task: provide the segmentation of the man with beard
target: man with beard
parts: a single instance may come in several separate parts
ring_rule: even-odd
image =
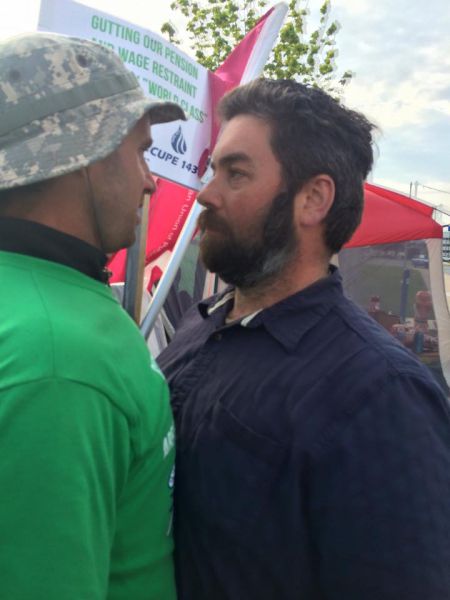
[[[206,266],[231,285],[226,291],[191,308],[159,362],[171,388],[177,433],[177,483],[175,505],[176,568],[180,600],[440,600],[450,597],[450,422],[448,402],[423,365],[343,295],[339,273],[329,260],[351,236],[360,221],[363,204],[363,182],[372,166],[372,126],[362,115],[345,108],[325,93],[292,81],[260,80],[232,91],[219,106],[223,129],[212,157],[213,177],[197,198],[205,208],[199,219],[202,257]]]

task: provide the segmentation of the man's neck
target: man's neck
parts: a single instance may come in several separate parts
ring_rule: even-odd
[[[324,264],[305,264],[301,268],[286,267],[283,272],[277,275],[276,279],[270,280],[249,288],[236,288],[233,306],[227,317],[227,321],[232,321],[240,319],[248,315],[271,306],[302,290],[328,275],[328,263]]]

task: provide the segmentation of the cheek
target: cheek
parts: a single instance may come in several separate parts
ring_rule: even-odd
[[[240,204],[237,211],[235,211],[234,220],[237,225],[250,227],[254,226],[260,219],[262,215],[266,213],[267,209],[266,209],[265,205],[260,205],[255,202],[249,202],[247,198],[247,202]]]
[[[122,187],[127,189],[126,190],[128,198],[126,200],[130,205],[136,202],[136,196],[139,196],[143,192],[145,177],[145,172],[140,162],[135,162],[127,165],[127,169],[123,173],[123,183]]]

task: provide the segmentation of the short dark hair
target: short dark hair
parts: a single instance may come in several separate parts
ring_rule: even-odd
[[[325,243],[331,254],[337,252],[350,238],[361,220],[364,200],[363,184],[373,164],[372,131],[376,127],[360,113],[346,108],[324,91],[290,80],[272,80],[262,78],[232,90],[220,102],[218,111],[221,121],[227,121],[241,114],[248,114],[261,118],[272,126],[271,147],[282,168],[289,192],[296,193],[311,178],[322,173],[328,174],[334,181],[336,190],[333,204],[325,220]]]

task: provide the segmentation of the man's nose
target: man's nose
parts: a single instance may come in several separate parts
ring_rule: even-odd
[[[197,200],[201,206],[217,206],[219,202],[220,198],[216,184],[213,176],[208,183],[204,185],[200,191],[197,196]]]

